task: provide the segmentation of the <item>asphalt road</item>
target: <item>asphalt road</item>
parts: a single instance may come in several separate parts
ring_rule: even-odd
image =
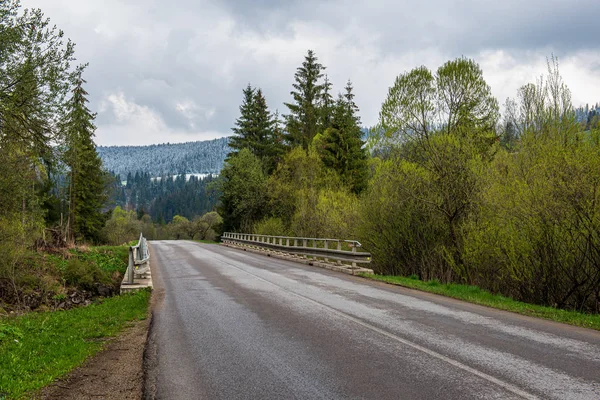
[[[164,399],[545,399],[600,399],[600,332],[525,317],[299,264],[220,246],[180,241],[155,241],[150,244],[155,292],[154,316],[148,351],[150,366],[147,380],[149,397]]]

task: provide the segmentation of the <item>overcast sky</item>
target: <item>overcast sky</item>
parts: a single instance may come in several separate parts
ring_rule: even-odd
[[[376,123],[380,106],[397,74],[424,64],[434,70],[444,62],[463,55],[475,59],[481,66],[486,79],[502,105],[507,96],[514,97],[518,87],[533,80],[545,71],[546,57],[553,53],[559,57],[562,75],[572,91],[574,105],[600,102],[600,5],[597,0],[531,0],[471,1],[333,0],[329,1],[227,0],[22,0],[23,6],[39,8],[76,43],[76,56],[80,62],[90,62],[86,74],[92,110],[98,112],[96,142],[101,145],[126,145],[203,140],[228,135],[238,113],[243,88],[249,83],[262,88],[271,109],[286,113],[283,101],[288,101],[295,70],[302,62],[307,49],[313,49],[324,65],[337,93],[349,78],[353,81],[363,123],[367,127]]]

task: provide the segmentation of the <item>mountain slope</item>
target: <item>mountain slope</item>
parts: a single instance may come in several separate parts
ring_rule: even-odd
[[[138,171],[148,172],[152,177],[181,174],[219,174],[225,159],[230,150],[228,143],[230,139],[226,137],[212,140],[172,144],[161,144],[145,146],[98,146],[97,150],[106,169],[120,175],[122,180],[126,179],[128,173],[134,174]]]

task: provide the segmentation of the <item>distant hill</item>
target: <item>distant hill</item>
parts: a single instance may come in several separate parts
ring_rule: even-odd
[[[139,171],[149,173],[151,177],[156,177],[181,174],[219,174],[225,159],[230,150],[228,143],[230,139],[226,137],[212,140],[172,144],[161,144],[145,146],[99,146],[97,150],[106,169],[120,175],[123,181],[127,178],[128,173],[134,174]]]

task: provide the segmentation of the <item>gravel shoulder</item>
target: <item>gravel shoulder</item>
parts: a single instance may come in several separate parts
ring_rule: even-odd
[[[142,399],[144,372],[143,366],[144,352],[151,318],[149,317],[144,320],[134,322],[119,336],[108,341],[104,349],[89,359],[80,367],[74,370],[65,377],[42,389],[36,397],[42,399],[75,399],[79,400],[96,399]]]

